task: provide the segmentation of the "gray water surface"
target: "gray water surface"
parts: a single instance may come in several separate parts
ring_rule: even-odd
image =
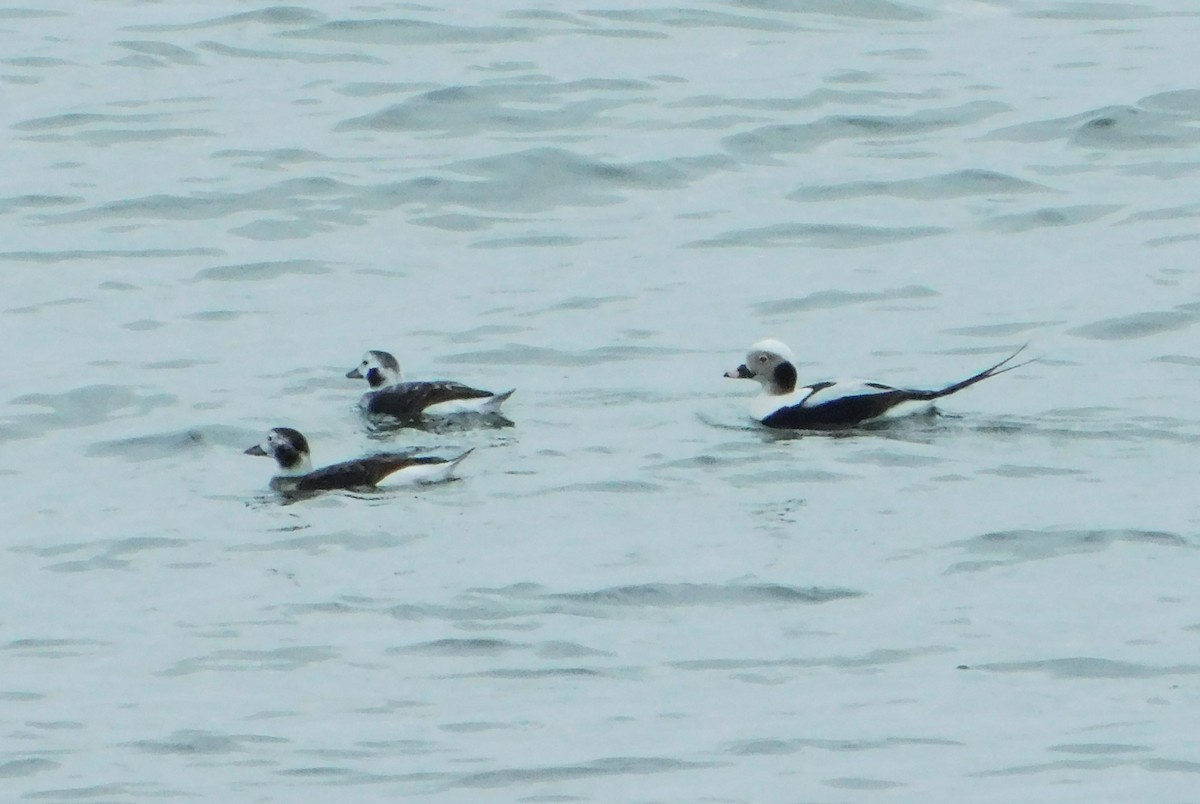
[[[0,366],[0,533],[0,798],[6,801],[391,801],[504,802],[1195,801],[1197,786],[1197,545],[1200,97],[1195,68],[1200,12],[1188,1],[777,0],[672,7],[622,6],[49,3],[0,9],[8,44],[1,62],[0,333],[10,352]],[[857,375],[901,385],[936,386],[973,374],[1027,342],[1039,361],[943,401],[940,414],[852,432],[797,434],[758,430],[745,415],[751,385],[722,378],[765,335],[790,343],[806,381]],[[444,455],[475,448],[455,483],[282,500],[267,490],[270,464],[240,454],[275,424],[304,430],[319,464],[409,446]],[[516,394],[505,408],[514,426],[370,430],[354,410],[362,388],[343,377],[369,348],[393,350],[412,378],[450,378]]]

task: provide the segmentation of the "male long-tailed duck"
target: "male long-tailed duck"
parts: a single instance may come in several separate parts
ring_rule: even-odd
[[[1025,347],[996,364],[968,378],[935,390],[925,390],[898,388],[876,382],[855,379],[818,382],[810,385],[798,386],[793,354],[785,344],[772,338],[753,344],[743,364],[725,374],[727,378],[752,379],[762,384],[762,391],[751,403],[751,416],[766,426],[776,428],[815,429],[855,425],[903,412],[913,412],[913,403],[928,403],[961,390],[981,381],[1027,364],[1008,365]]]
[[[305,437],[299,431],[286,427],[270,429],[264,441],[245,450],[245,454],[274,457],[279,469],[271,481],[271,488],[281,492],[311,491],[373,487],[387,477],[390,483],[433,483],[449,479],[458,465],[473,450],[469,450],[452,459],[404,454],[380,454],[335,464],[314,470],[311,463],[309,446]]]
[[[365,379],[372,390],[363,395],[359,405],[368,414],[385,415],[400,419],[415,419],[425,415],[442,416],[466,413],[492,415],[500,413],[501,404],[511,396],[515,389],[499,393],[473,388],[454,381],[403,381],[400,367],[396,359],[388,352],[374,350],[366,352],[359,366],[345,374],[349,379]]]

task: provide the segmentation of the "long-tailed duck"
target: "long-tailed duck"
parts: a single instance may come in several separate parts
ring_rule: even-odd
[[[400,367],[396,359],[388,352],[373,350],[365,354],[359,366],[347,373],[345,377],[353,379],[366,379],[372,390],[363,395],[359,406],[369,414],[385,415],[400,419],[415,419],[425,415],[442,416],[466,413],[492,415],[500,413],[500,407],[516,389],[495,393],[470,387],[454,381],[403,381]]]
[[[751,416],[764,425],[775,428],[814,429],[853,425],[900,413],[905,403],[928,403],[961,390],[981,381],[1027,364],[1008,365],[1025,347],[996,364],[968,378],[935,390],[905,389],[863,380],[834,380],[797,387],[797,373],[792,352],[785,344],[772,338],[753,344],[743,364],[725,374],[727,378],[752,379],[762,384],[762,391],[751,403]]]
[[[449,479],[457,466],[473,450],[469,450],[452,459],[404,454],[380,454],[335,464],[314,470],[311,463],[309,446],[305,437],[297,430],[285,427],[270,429],[264,441],[245,450],[245,454],[274,457],[279,469],[271,481],[271,488],[282,492],[327,490],[372,487],[388,477],[390,483],[432,483]]]

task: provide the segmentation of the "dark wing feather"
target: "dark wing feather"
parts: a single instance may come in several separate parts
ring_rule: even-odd
[[[781,409],[761,420],[765,426],[779,428],[818,428],[854,425],[879,416],[900,403],[918,398],[908,391],[882,386],[880,393],[865,394],[842,397],[820,404],[809,406],[801,404]]]
[[[369,413],[387,415],[399,418],[416,418],[427,408],[439,403],[457,400],[485,398],[492,396],[491,392],[473,388],[454,381],[423,381],[401,383],[367,394],[365,398],[365,407]]]
[[[414,465],[444,463],[444,459],[435,457],[392,454],[383,454],[331,465],[314,471],[299,478],[296,483],[296,489],[302,491],[341,489],[373,486],[389,475],[401,469]]]

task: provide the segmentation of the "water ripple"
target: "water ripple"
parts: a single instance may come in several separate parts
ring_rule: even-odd
[[[917,111],[907,115],[835,115],[809,123],[764,126],[751,131],[730,136],[723,141],[727,150],[743,159],[771,157],[779,154],[804,153],[839,139],[862,140],[908,137],[954,127],[972,124],[1007,111],[1006,104],[988,101],[972,101],[956,107]]]
[[[29,758],[12,760],[0,763],[0,778],[12,778],[32,775],[38,773],[59,768],[60,763],[40,758]]]
[[[624,99],[608,98],[613,93],[637,93],[642,96],[653,86],[642,81],[587,80],[571,82],[512,83],[445,87],[426,92],[372,114],[344,121],[336,126],[339,131],[371,130],[380,131],[436,131],[451,137],[474,136],[484,131],[524,133],[597,126],[605,112],[636,102],[637,95]]]
[[[210,731],[188,729],[174,732],[162,739],[140,740],[129,743],[129,747],[150,754],[166,755],[179,754],[189,756],[230,754],[243,752],[254,746],[266,744],[282,745],[288,743],[286,739],[266,735],[226,734]]]
[[[909,4],[896,2],[892,0],[733,0],[734,5],[775,12],[807,14],[889,21],[920,22],[933,19],[935,15],[926,9]]]
[[[1081,147],[1110,149],[1123,148],[1174,148],[1192,146],[1200,141],[1200,129],[1195,125],[1200,119],[1200,104],[1196,103],[1197,92],[1190,90],[1149,96],[1132,106],[1110,106],[1055,119],[1003,127],[992,132],[988,138],[1030,143],[1043,142],[1062,139]]]
[[[600,759],[578,764],[529,768],[514,768],[465,774],[456,781],[456,786],[476,788],[495,788],[539,782],[551,782],[602,776],[665,773],[714,767],[716,763],[691,762],[662,757],[613,757]]]
[[[983,222],[983,228],[1005,233],[1021,233],[1044,227],[1072,226],[1094,222],[1121,210],[1121,205],[1097,204],[1044,208],[1032,211],[993,217]]]
[[[109,385],[90,385],[55,394],[24,394],[10,400],[11,404],[47,408],[50,412],[26,414],[13,417],[0,433],[0,438],[33,438],[52,430],[85,427],[120,418],[138,418],[157,408],[168,407],[177,403],[177,397],[171,394],[146,391],[133,387]]]
[[[545,212],[565,206],[593,206],[619,203],[627,191],[679,189],[729,166],[728,158],[717,156],[621,163],[584,157],[560,148],[538,148],[492,157],[464,160],[445,166],[446,172],[470,177],[429,176],[380,185],[358,185],[322,176],[294,178],[242,192],[153,195],[107,202],[81,210],[38,215],[43,224],[67,224],[120,220],[201,220],[242,217],[250,211],[278,216],[240,225],[230,231],[253,239],[270,240],[308,237],[330,228],[365,224],[371,215],[414,204],[422,215],[447,206],[513,214]]]
[[[813,587],[803,588],[776,584],[724,585],[702,584],[669,584],[658,583],[616,587],[589,592],[547,594],[544,599],[599,606],[641,606],[660,607],[779,603],[823,603],[840,599],[859,597],[862,593],[849,590]]]
[[[284,31],[277,35],[289,38],[323,40],[364,44],[396,46],[463,44],[513,43],[535,41],[542,33],[528,27],[494,26],[479,27],[450,25],[414,19],[381,19],[338,20],[300,29]]]
[[[726,247],[784,247],[808,244],[821,248],[863,248],[913,240],[946,233],[949,229],[941,227],[882,227],[857,224],[817,224],[783,223],[770,226],[739,230],[722,233],[714,237],[687,243],[684,247],[699,248]]]
[[[873,739],[838,740],[809,738],[781,739],[756,739],[736,742],[727,747],[728,752],[737,755],[786,755],[809,749],[815,749],[838,752],[850,752],[884,750],[899,746],[940,746],[951,747],[964,745],[961,741],[935,738],[907,737],[888,737]]]
[[[1178,309],[1155,312],[1135,313],[1094,322],[1068,330],[1068,334],[1083,338],[1095,340],[1123,340],[1156,336],[1162,333],[1187,328],[1200,321],[1200,310]]]
[[[252,22],[270,25],[311,25],[321,22],[324,18],[320,13],[297,6],[271,6],[265,8],[180,24],[142,24],[126,26],[126,30],[148,32],[162,32],[193,31],[219,27],[242,26]]]
[[[707,659],[670,662],[672,666],[687,670],[739,670],[790,667],[816,667],[859,668],[883,666],[932,655],[951,653],[951,648],[939,646],[935,647],[917,647],[902,649],[878,649],[862,655],[772,659]]]
[[[181,676],[204,672],[238,672],[293,671],[315,663],[325,662],[335,658],[338,654],[333,649],[322,646],[297,646],[266,650],[220,650],[206,656],[184,659],[177,662],[169,669],[158,672],[162,676]]]
[[[1103,679],[1156,678],[1183,675],[1200,675],[1200,664],[1155,665],[1120,661],[1091,657],[1071,657],[1057,659],[1005,662],[976,665],[977,669],[1001,673],[1045,673],[1060,679]]]
[[[1101,551],[1117,543],[1173,547],[1192,547],[1191,543],[1182,536],[1170,532],[1135,530],[1016,530],[989,533],[948,545],[968,553],[981,554],[991,557],[956,563],[946,572],[973,572],[1024,562],[1059,558],[1064,556]]]
[[[836,290],[819,291],[802,297],[777,299],[752,305],[756,311],[764,315],[774,315],[789,314],[814,310],[823,310],[855,305],[913,299],[924,299],[938,297],[938,293],[932,289],[924,286],[910,285],[881,291],[855,292]]]
[[[806,202],[822,202],[858,198],[886,196],[925,201],[962,198],[983,195],[989,196],[1047,192],[1053,191],[1047,186],[989,170],[970,169],[935,175],[892,181],[868,181],[819,186],[804,187],[786,196],[790,200]]]
[[[572,351],[514,343],[487,349],[453,354],[443,358],[446,363],[512,366],[562,366],[585,367],[617,362],[649,359],[677,354],[679,350],[657,347],[625,346],[604,346],[591,349]]]

